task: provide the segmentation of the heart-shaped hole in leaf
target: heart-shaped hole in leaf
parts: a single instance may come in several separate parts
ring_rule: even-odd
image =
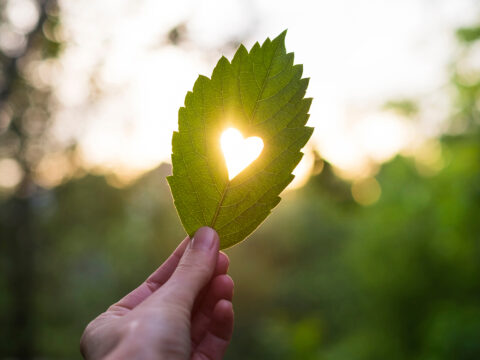
[[[230,181],[232,179],[255,160],[261,154],[264,145],[262,139],[258,137],[250,137],[245,139],[237,129],[229,128],[222,133],[220,141],[222,150],[225,158]]]

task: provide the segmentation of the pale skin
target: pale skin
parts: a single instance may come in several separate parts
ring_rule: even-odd
[[[234,284],[231,278],[226,274],[229,263],[228,257],[219,250],[219,237],[213,229],[205,227],[198,230],[192,241],[188,237],[183,241],[166,261],[143,283],[88,324],[81,339],[81,353],[87,359],[162,359],[185,360],[221,360],[231,340],[233,328],[233,312],[232,301]]]

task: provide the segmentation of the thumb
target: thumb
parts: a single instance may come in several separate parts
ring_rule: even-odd
[[[169,289],[169,295],[170,299],[175,299],[178,305],[182,305],[189,309],[191,309],[196,298],[200,291],[210,280],[213,274],[218,256],[219,246],[219,237],[214,229],[207,227],[201,227],[195,234],[193,238],[190,242],[176,269],[166,284]]]

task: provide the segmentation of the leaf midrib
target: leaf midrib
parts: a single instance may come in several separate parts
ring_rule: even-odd
[[[254,108],[250,120],[251,123],[254,118],[257,108],[262,96],[269,78],[269,75],[274,62],[275,57],[273,56],[267,69],[267,72],[263,81],[261,90],[259,93],[255,102]],[[226,184],[220,200],[218,204],[213,218],[210,227],[214,228],[219,214],[225,200],[227,194],[230,188],[231,180],[229,179]],[[277,44],[274,51],[274,55],[277,53],[279,44]],[[238,81],[241,80],[237,78]],[[223,86],[222,89],[223,92]],[[222,100],[223,102],[223,97]]]
[[[266,74],[263,83],[262,81],[262,86],[255,102],[254,108],[252,112],[252,114],[250,118],[250,123],[252,123],[255,117],[256,112],[258,107],[258,105],[262,97],[267,83],[269,79],[270,72],[275,59],[275,55],[277,54],[278,46],[279,46],[278,42],[276,48],[275,46],[274,54],[267,69],[267,73]],[[253,67],[256,64],[252,62]]]
[[[228,180],[224,190],[220,201],[217,207],[213,218],[210,227],[212,227],[213,228],[215,224],[219,214],[221,208],[225,199],[227,193],[229,189],[231,182],[232,181]]]

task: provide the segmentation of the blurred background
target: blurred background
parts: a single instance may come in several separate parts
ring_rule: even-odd
[[[150,275],[184,236],[165,178],[170,172],[171,136],[177,125],[177,112],[199,73],[209,76],[221,53],[231,58],[240,42],[249,47],[288,28],[287,50],[295,52],[295,63],[304,63],[304,75],[311,78],[308,95],[314,98],[309,125],[317,128],[296,171],[296,178],[271,216],[247,241],[227,250],[235,283],[236,331],[226,359],[480,359],[480,4],[473,0],[367,0],[277,1],[215,0],[207,1],[103,0],[0,0],[0,359],[79,359],[78,342],[86,323]]]

